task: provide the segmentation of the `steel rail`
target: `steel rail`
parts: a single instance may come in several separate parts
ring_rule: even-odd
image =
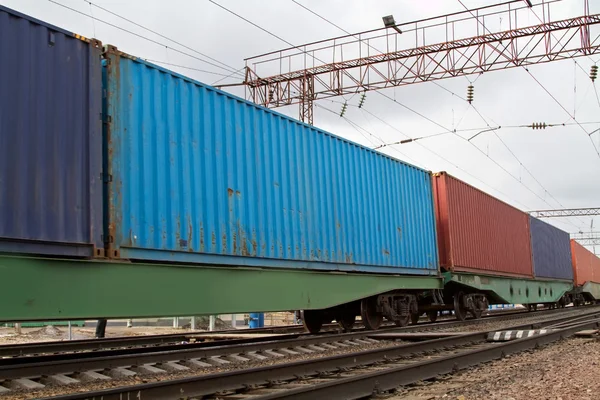
[[[311,345],[364,338],[374,332],[362,329],[354,332],[313,335],[289,335],[277,337],[268,337],[233,339],[218,341],[181,344],[170,344],[154,347],[140,347],[109,349],[90,352],[47,354],[0,359],[0,379],[9,379],[21,376],[30,376],[66,373],[110,367],[138,365],[149,363],[158,363],[252,352]],[[485,319],[459,321],[453,320],[434,323],[426,323],[401,327],[386,327],[375,332],[426,332],[448,328],[477,325],[482,323],[527,318],[537,314],[525,312],[514,312],[500,315],[492,315]],[[543,314],[567,312],[575,309],[551,310],[537,312]]]
[[[211,339],[209,335],[215,336],[229,334],[266,334],[270,333],[277,334],[296,333],[300,335],[306,335],[303,325],[286,325],[288,326],[253,329],[249,330],[231,330],[208,332],[191,332],[172,334],[166,334],[145,336],[74,340],[70,341],[29,343],[10,345],[0,345],[0,358],[44,354],[53,354],[69,352],[80,352],[84,351],[95,352],[111,349],[150,346],[160,346],[171,345],[192,339],[199,341]],[[529,312],[521,310],[512,310],[510,311],[496,311],[484,316],[484,319],[523,314],[531,315],[535,313],[546,313],[553,310],[540,310],[533,312]],[[421,326],[458,322],[451,320],[439,320],[435,323],[422,322],[416,325]],[[324,325],[325,332],[334,332],[340,329],[336,323]],[[244,339],[230,339],[226,342],[233,344],[251,341]],[[356,331],[362,328],[357,324]],[[216,341],[211,342],[217,345]]]
[[[120,400],[124,398],[160,399],[204,396],[227,390],[242,390],[255,385],[292,380],[298,377],[314,376],[324,371],[332,371],[366,365],[424,352],[437,351],[446,348],[454,349],[458,347],[478,343],[484,343],[489,332],[479,332],[446,338],[437,339],[391,347],[288,363],[222,373],[150,383],[139,385],[52,397],[45,400],[76,400],[87,399]],[[482,362],[501,357],[511,352],[534,347],[572,334],[580,330],[600,325],[600,310],[589,314],[590,320],[571,327],[562,329],[546,334],[488,346],[484,349],[469,351],[407,366],[396,367],[355,377],[339,379],[334,382],[314,385],[259,397],[262,400],[283,398],[298,399],[331,398],[359,398],[371,395],[378,390],[388,390],[416,380],[430,378],[441,373],[446,373]],[[512,330],[538,328],[540,323],[533,323],[508,328]],[[559,318],[545,323],[555,323],[566,318]]]
[[[586,321],[576,325],[556,330],[543,334],[492,345],[458,354],[384,370],[316,385],[303,388],[292,389],[288,391],[261,396],[256,396],[254,400],[309,400],[317,398],[338,399],[355,399],[364,398],[376,393],[388,391],[401,386],[436,377],[440,375],[452,373],[483,363],[503,358],[507,355],[533,349],[569,337],[581,330],[600,327],[600,321]]]
[[[420,325],[376,331],[366,331],[279,339],[273,338],[257,338],[241,339],[236,345],[228,341],[218,345],[214,342],[190,344],[185,346],[123,349],[111,350],[88,353],[70,353],[17,358],[11,358],[0,360],[0,379],[14,379],[25,377],[61,374],[111,368],[135,366],[147,364],[161,364],[196,359],[208,359],[215,356],[223,356],[289,348],[360,339],[378,332],[413,332],[434,330],[451,327],[475,325],[487,321],[476,320],[458,322],[452,321],[444,324]],[[551,320],[555,323],[562,322],[574,317],[570,315]],[[509,319],[514,315],[504,315],[493,321]],[[523,326],[538,325],[545,322],[534,322]],[[518,313],[525,317],[531,314],[523,313]]]

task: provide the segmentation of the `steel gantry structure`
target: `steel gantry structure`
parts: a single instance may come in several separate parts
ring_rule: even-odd
[[[585,246],[600,246],[600,232],[581,232],[577,233],[571,234],[571,238],[575,240],[581,244]]]
[[[516,0],[508,2],[348,35],[288,48],[246,59],[245,83],[249,100],[267,107],[277,107],[299,103],[301,121],[313,124],[313,101],[336,96],[351,95],[362,92],[530,65],[600,53],[600,38],[591,39],[590,27],[600,23],[600,14],[590,15],[586,6],[583,15],[560,20],[551,19],[551,6],[561,0],[551,0],[536,4],[526,0]],[[533,15],[539,24],[531,25],[526,22]]]
[[[565,209],[543,210],[529,211],[529,214],[537,218],[565,217],[582,216],[591,216],[600,215],[600,208],[574,208],[572,209]]]

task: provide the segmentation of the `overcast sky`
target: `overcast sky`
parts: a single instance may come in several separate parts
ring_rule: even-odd
[[[590,136],[572,120],[571,115],[579,122],[588,133],[600,128],[600,102],[589,76],[590,67],[600,59],[600,55],[567,60],[529,67],[530,74],[523,67],[491,72],[478,76],[460,77],[387,89],[380,92],[415,111],[411,111],[375,92],[368,92],[363,109],[357,107],[360,96],[321,100],[315,110],[314,125],[370,147],[405,139],[400,132],[414,138],[456,129],[457,134],[447,134],[413,143],[385,147],[380,150],[393,156],[433,171],[444,170],[524,210],[600,206],[600,160],[590,140],[600,149],[600,131]],[[186,67],[168,67],[210,85],[230,72],[197,59],[202,57],[182,45],[209,56],[237,70],[245,66],[245,58],[288,47],[285,43],[206,0],[93,0],[91,4],[84,0],[0,0],[1,4],[88,37],[95,37],[126,52],[159,63],[175,64]],[[426,0],[361,1],[355,0],[296,0],[350,33],[381,28],[383,15],[394,14],[397,24],[465,10],[458,0]],[[343,35],[343,31],[314,15],[291,0],[216,0],[214,1],[295,45]],[[551,19],[563,19],[583,14],[583,0],[562,0],[551,7]],[[590,231],[591,218],[548,219],[548,221],[570,232]],[[159,45],[55,4],[59,3],[169,46]],[[173,43],[106,12],[98,6],[138,23],[180,43]],[[539,130],[506,127],[529,124],[533,122],[570,125]],[[508,20],[493,16],[487,21],[491,30],[508,29]],[[461,0],[465,6],[472,8],[499,3],[499,0]],[[531,11],[519,16],[520,27],[540,23]],[[464,99],[469,81],[475,80],[475,100],[472,107]],[[469,142],[459,137],[467,138],[489,126],[504,126],[495,132],[486,132]],[[298,118],[298,106],[290,106],[277,111]],[[326,109],[339,113],[343,101],[348,101],[349,106],[344,119]],[[443,42],[445,37],[432,34],[427,37],[426,44]],[[600,1],[591,1],[591,13],[600,13]],[[235,75],[223,81],[228,83],[241,82],[242,78]],[[476,35],[474,24],[471,35],[466,27],[461,33],[463,37]],[[592,41],[600,34],[600,27],[592,27]],[[600,218],[596,217],[594,231],[600,231]],[[198,57],[194,58],[178,53],[176,48]],[[230,89],[242,96],[244,91]]]

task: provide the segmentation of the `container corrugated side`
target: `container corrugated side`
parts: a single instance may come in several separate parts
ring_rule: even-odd
[[[107,109],[112,121],[106,130],[111,180],[109,187],[109,230],[113,239],[110,257],[234,265],[437,275],[438,264],[431,180],[430,173],[236,97],[118,52],[113,48],[106,52]]]
[[[7,8],[0,5],[0,147],[0,252],[86,257],[103,254],[102,227],[102,193],[101,170],[102,166],[101,75],[101,44],[94,40],[85,39]]]
[[[468,272],[499,275],[532,277],[533,272],[529,231],[529,216],[521,211],[466,183],[442,171],[433,176],[440,261],[440,265],[447,270],[458,272]]]
[[[530,227],[534,274],[535,278],[546,278],[572,280],[573,274],[570,239],[569,233],[562,230],[536,218],[530,216]]]
[[[600,283],[600,259],[596,255],[574,240],[571,240],[572,262],[575,282],[578,286],[590,282]]]

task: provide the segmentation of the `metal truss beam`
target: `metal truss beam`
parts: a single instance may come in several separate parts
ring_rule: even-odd
[[[567,217],[576,216],[591,216],[600,215],[600,208],[576,208],[572,209],[563,209],[547,210],[543,210],[529,211],[529,214],[537,218]]]
[[[306,122],[312,122],[312,108],[314,101],[331,97],[443,79],[549,62],[600,53],[600,39],[591,40],[589,27],[600,23],[600,14],[586,15],[555,21],[548,21],[550,3],[540,5],[549,8],[543,23],[531,26],[517,27],[517,11],[511,3],[503,3],[509,10],[495,11],[493,6],[468,11],[468,16],[458,13],[432,18],[434,20],[446,18],[445,22],[427,24],[429,20],[413,22],[416,41],[423,43],[417,47],[402,48],[398,43],[411,33],[411,29],[402,28],[402,35],[393,32],[375,30],[299,46],[247,59],[245,84],[248,88],[249,98],[256,103],[269,107],[277,107],[300,103],[300,118]],[[429,28],[445,29],[448,41],[426,45],[425,32]],[[477,26],[476,35],[455,39],[455,25],[465,21]],[[485,23],[499,16],[504,18],[512,29],[492,33]],[[383,46],[373,46],[378,39]],[[378,48],[394,51],[377,52]],[[271,75],[259,74],[259,69]],[[272,75],[273,70],[280,70],[278,74]],[[530,8],[524,5],[521,10]],[[300,64],[302,68],[293,68]]]
[[[588,237],[584,238],[574,238],[577,242],[584,246],[600,246],[600,237]]]

